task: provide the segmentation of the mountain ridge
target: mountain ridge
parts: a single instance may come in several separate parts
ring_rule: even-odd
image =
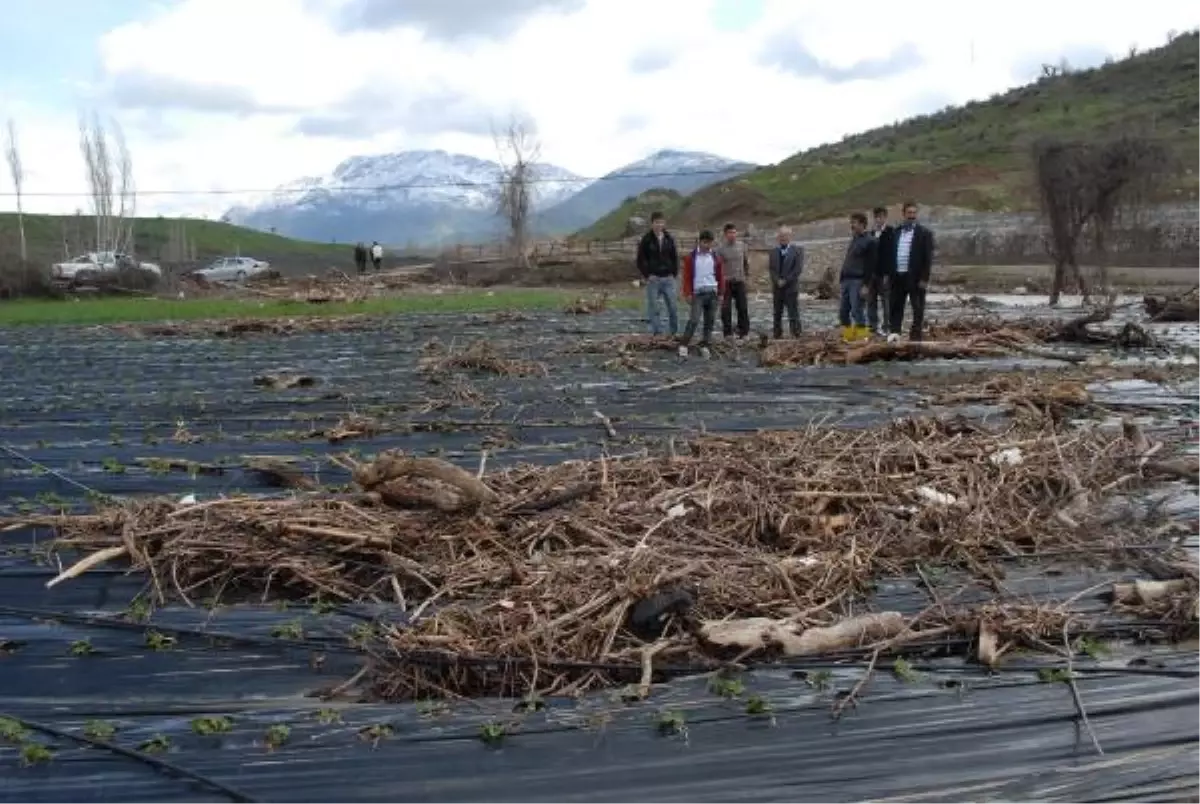
[[[222,219],[252,228],[311,240],[345,242],[377,239],[393,245],[420,245],[493,240],[504,235],[502,220],[495,214],[495,191],[502,173],[498,163],[486,159],[439,150],[416,150],[347,157],[325,176],[304,176],[285,183],[268,193],[229,208]],[[597,180],[589,180],[554,164],[540,163],[535,167],[537,188],[531,226],[538,236],[566,233],[585,226],[620,203],[625,196],[665,183],[687,191],[741,172],[747,164],[704,152],[663,149],[615,170]]]

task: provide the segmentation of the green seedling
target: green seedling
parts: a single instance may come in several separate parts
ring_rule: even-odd
[[[274,602],[273,607],[276,611],[283,612],[288,610],[289,606],[289,601],[281,599]]]
[[[0,739],[6,742],[17,743],[22,741],[27,734],[27,730],[21,722],[11,718],[5,717],[0,717]]]
[[[507,730],[503,723],[492,721],[481,724],[479,735],[482,741],[490,745],[497,745],[501,743],[507,735]]]
[[[362,649],[369,645],[372,640],[376,638],[377,633],[373,625],[365,623],[357,623],[351,630],[349,638],[350,643],[355,647]]]
[[[416,702],[416,710],[419,717],[428,718],[436,717],[449,712],[449,705],[443,701],[427,699]]]
[[[754,717],[771,715],[773,709],[768,702],[760,696],[756,695],[752,695],[747,699],[745,708],[746,714]]]
[[[532,692],[527,695],[514,707],[514,711],[529,713],[543,710],[546,706],[545,702],[535,693]]]
[[[145,639],[145,644],[147,648],[156,651],[164,651],[172,649],[178,640],[174,637],[152,630],[146,632]]]
[[[817,670],[815,671],[801,671],[801,677],[809,687],[819,690],[827,690],[832,686],[833,676],[831,670]]]
[[[93,653],[94,649],[89,640],[84,639],[72,641],[69,650],[71,656],[86,656]]]
[[[708,686],[709,691],[718,696],[729,699],[736,698],[743,694],[745,690],[743,682],[738,678],[719,675],[714,675],[710,680]]]
[[[317,711],[314,716],[317,721],[323,725],[342,724],[342,718],[341,713],[334,709],[328,708],[324,708]]]
[[[164,753],[168,751],[171,744],[169,738],[161,734],[157,734],[138,745],[138,749],[144,753],[154,754],[157,753]]]
[[[51,761],[54,755],[52,751],[41,744],[35,743],[26,743],[21,746],[20,755],[20,764],[24,767],[30,767],[39,764]]]
[[[152,610],[151,606],[148,600],[139,597],[134,599],[129,605],[126,610],[126,616],[135,622],[144,622],[148,620],[151,614]]]
[[[273,637],[281,639],[300,640],[304,638],[304,633],[302,625],[300,621],[296,620],[273,627],[271,632]]]
[[[664,736],[682,736],[686,741],[687,737],[687,730],[686,719],[682,712],[671,710],[665,710],[657,714],[656,722],[656,726],[659,733]]]
[[[1073,674],[1065,668],[1040,668],[1037,673],[1038,679],[1041,683],[1065,683],[1070,682],[1073,678]]]
[[[195,717],[190,724],[192,731],[199,735],[205,736],[230,732],[233,728],[233,724],[231,719],[225,716],[209,717]]]
[[[115,735],[117,730],[115,726],[105,721],[99,720],[89,720],[84,725],[83,732],[85,736],[93,740],[110,741]]]
[[[125,473],[126,469],[117,459],[109,457],[102,460],[101,466],[102,470],[108,473],[119,474]]]
[[[892,672],[895,677],[903,683],[912,683],[918,680],[920,676],[913,668],[911,664],[902,657],[897,657],[893,663]]]
[[[359,736],[361,740],[372,743],[372,747],[376,747],[381,740],[386,739],[392,736],[393,730],[391,726],[387,724],[374,724],[359,730]]]
[[[1110,655],[1108,647],[1096,640],[1086,636],[1082,636],[1077,641],[1076,646],[1076,650],[1086,655],[1090,658],[1098,661]]]
[[[268,751],[273,751],[285,745],[290,738],[291,730],[286,724],[276,724],[269,727],[263,739]]]
[[[326,601],[318,600],[313,603],[311,609],[312,613],[319,616],[328,614],[335,610],[336,604]]]

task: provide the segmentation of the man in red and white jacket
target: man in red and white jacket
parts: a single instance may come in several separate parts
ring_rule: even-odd
[[[685,358],[688,354],[688,347],[698,325],[702,321],[702,332],[700,344],[700,355],[707,359],[710,355],[711,341],[720,300],[725,290],[724,264],[721,257],[712,249],[714,237],[709,230],[700,232],[698,247],[684,258],[682,269],[682,289],[684,297],[691,301],[690,316],[680,341],[679,355]]]

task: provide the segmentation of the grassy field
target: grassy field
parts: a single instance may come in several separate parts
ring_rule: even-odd
[[[0,326],[29,325],[88,325],[162,321],[186,321],[243,318],[322,317],[362,314],[372,315],[554,310],[563,308],[580,294],[566,291],[531,289],[506,290],[380,297],[357,303],[312,304],[307,302],[218,299],[179,300],[152,298],[119,298],[111,297],[65,300],[23,300],[0,302]],[[640,298],[632,295],[610,298],[610,306],[636,308]]]
[[[911,195],[927,205],[951,205],[982,210],[1024,209],[1035,206],[1029,167],[1032,142],[1044,136],[1089,137],[1131,132],[1163,142],[1177,155],[1181,168],[1163,192],[1163,201],[1196,198],[1197,146],[1200,85],[1197,33],[1180,35],[1168,45],[1093,69],[1065,72],[990,98],[851,136],[841,141],[799,153],[774,166],[767,167],[665,204],[664,211],[676,226],[718,225],[725,220],[762,222],[778,218],[799,222],[837,216],[883,203],[894,204]],[[621,237],[633,205],[626,203],[580,234],[597,240]]]
[[[137,218],[134,227],[137,253],[144,259],[166,263],[185,262],[184,254],[202,261],[225,255],[242,254],[275,262],[299,261],[305,263],[352,265],[351,246],[302,241],[216,221],[161,218]],[[24,222],[30,261],[47,264],[89,250],[95,225],[92,216],[26,214]],[[15,255],[19,253],[17,215],[11,212],[0,212],[0,255]]]

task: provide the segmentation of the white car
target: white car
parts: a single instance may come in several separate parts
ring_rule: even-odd
[[[115,272],[122,269],[139,269],[153,274],[157,277],[162,277],[162,270],[158,265],[148,262],[140,262],[123,253],[107,251],[109,252],[89,252],[52,266],[51,273],[53,279],[80,284],[95,280],[103,274]]]
[[[270,262],[242,256],[218,258],[205,267],[192,272],[193,277],[207,281],[233,281],[242,282],[248,278],[267,273],[270,269]]]

